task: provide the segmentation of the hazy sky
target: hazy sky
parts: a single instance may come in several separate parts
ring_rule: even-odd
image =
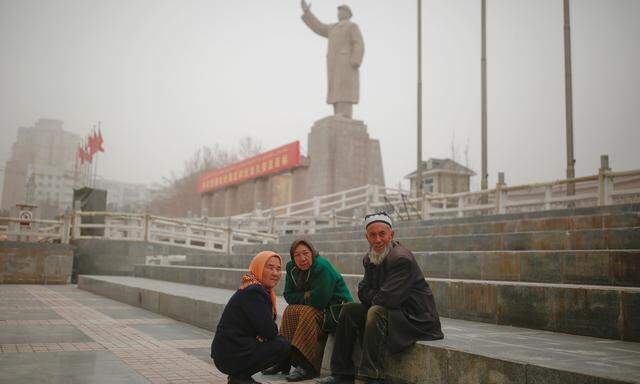
[[[260,141],[266,150],[300,139],[304,150],[311,125],[333,111],[326,103],[326,40],[309,31],[301,20],[298,0],[0,0],[0,160],[3,168],[18,126],[30,126],[40,117],[63,119],[67,130],[84,135],[97,120],[102,121],[106,152],[99,160],[100,175],[112,179],[149,183],[182,169],[183,162],[201,145],[233,146],[246,134]],[[489,185],[495,185],[498,171],[505,171],[508,185],[565,178],[564,78],[562,0],[488,0],[488,75]],[[576,175],[595,174],[600,154],[608,153],[614,170],[640,169],[640,0],[572,0],[572,25]],[[316,0],[311,9],[324,22],[336,21],[336,5],[348,1],[365,38],[365,56],[361,72],[361,101],[353,116],[367,123],[370,135],[381,140],[386,185],[394,186],[416,166],[416,0]],[[469,166],[480,173],[480,0],[423,0],[424,158],[450,156],[452,139],[463,164],[467,145]],[[472,188],[478,189],[480,177],[475,177]]]

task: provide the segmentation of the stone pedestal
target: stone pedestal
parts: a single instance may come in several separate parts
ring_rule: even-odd
[[[369,184],[384,185],[384,179],[381,154],[379,141],[369,137],[366,126],[363,121],[349,119],[338,116],[330,116],[315,122],[308,136],[308,154],[310,161],[306,186],[307,198],[329,194]]]

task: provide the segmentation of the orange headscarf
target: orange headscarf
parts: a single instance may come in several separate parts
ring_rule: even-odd
[[[280,255],[271,251],[263,251],[254,256],[249,266],[249,273],[242,276],[242,283],[239,288],[241,290],[251,285],[256,284],[264,285],[262,279],[264,268],[269,259],[273,257],[278,257],[282,266],[282,259]],[[274,320],[277,316],[276,299],[276,295],[274,291],[265,287],[270,295]]]

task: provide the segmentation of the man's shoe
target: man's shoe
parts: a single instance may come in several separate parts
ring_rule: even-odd
[[[264,375],[274,375],[283,374],[288,375],[291,367],[290,364],[278,364],[273,366],[262,371],[260,372]]]
[[[386,384],[386,381],[383,379],[369,379],[365,381],[366,383],[367,384]]]
[[[354,382],[354,378],[350,376],[338,375],[332,375],[316,380],[316,384],[353,384]]]
[[[286,376],[286,380],[290,382],[295,382],[310,379],[316,376],[316,375],[302,367],[296,367],[293,372]]]

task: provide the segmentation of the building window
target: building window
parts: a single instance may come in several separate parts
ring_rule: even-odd
[[[434,182],[433,178],[428,178],[424,180],[423,181],[423,191],[433,193],[434,191]]]

